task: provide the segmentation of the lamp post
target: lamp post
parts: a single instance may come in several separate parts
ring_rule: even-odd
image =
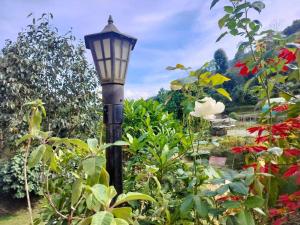
[[[100,33],[92,34],[84,36],[86,48],[91,50],[96,69],[102,88],[102,94],[104,107],[103,108],[103,116],[106,132],[106,143],[112,143],[121,139],[122,133],[123,111],[124,85],[126,76],[130,53],[133,49],[136,43],[137,39],[120,32],[113,23],[113,19],[109,15],[108,23]],[[122,177],[122,150],[121,146],[111,146],[106,151],[106,168],[110,176],[110,184],[114,186],[118,194],[121,194],[123,190]]]

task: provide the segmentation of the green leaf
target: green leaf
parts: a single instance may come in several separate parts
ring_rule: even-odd
[[[109,174],[103,166],[100,173],[99,182],[99,183],[105,185],[105,186],[109,186],[109,182],[110,178]]]
[[[128,142],[119,140],[113,143],[114,146],[126,146],[127,145],[128,147],[129,143]]]
[[[93,193],[91,193],[87,195],[86,200],[86,204],[88,209],[91,210],[95,211],[99,211],[100,207],[101,207],[101,203],[94,197]]]
[[[237,216],[237,218],[239,225],[255,225],[255,224],[252,214],[248,211],[240,211],[240,212]]]
[[[235,36],[239,33],[237,29],[231,29],[230,31],[230,35],[231,33],[234,37]]]
[[[85,150],[88,150],[89,148],[88,144],[87,144],[83,141],[79,139],[62,139],[65,141],[76,146]]]
[[[37,109],[32,112],[34,114],[31,117],[29,124],[30,124],[30,134],[35,135],[37,135],[40,130],[40,128],[42,120],[42,116],[39,110],[38,111]]]
[[[248,2],[241,4],[236,7],[234,11],[234,13],[237,13],[242,10],[250,6],[251,6],[249,2]]]
[[[87,175],[93,176],[96,172],[100,173],[101,168],[105,165],[105,159],[101,157],[97,156],[96,156],[94,157],[93,157],[86,159],[82,162],[83,168],[83,169]]]
[[[223,28],[223,27],[229,18],[230,16],[231,15],[227,14],[221,18],[218,22],[219,27],[220,29]]]
[[[130,144],[132,144],[134,139],[133,139],[132,135],[131,135],[128,133],[126,133],[126,135]]]
[[[217,88],[216,91],[220,94],[227,98],[231,101],[232,101],[232,99],[230,95],[225,89],[221,88]]]
[[[221,195],[228,191],[229,187],[229,186],[230,185],[226,184],[221,186],[217,189],[216,188],[216,192]]]
[[[222,204],[223,207],[228,209],[239,208],[241,207],[241,203],[238,201],[233,201],[227,200],[229,201],[224,201]]]
[[[129,225],[129,223],[125,220],[118,218],[113,219],[115,220],[116,225]]]
[[[41,160],[46,149],[46,146],[44,145],[39,145],[37,148],[32,151],[29,157],[28,163],[28,167],[29,169],[32,168],[38,164]]]
[[[84,219],[78,224],[81,225],[90,225],[92,220],[92,217],[89,217]]]
[[[193,196],[193,198],[195,206],[196,211],[202,218],[206,218],[208,215],[208,206],[207,202],[206,202],[202,200],[201,200],[199,196]]]
[[[218,42],[227,34],[229,33],[227,31],[223,33],[217,38],[216,42]]]
[[[29,139],[33,137],[33,135],[31,134],[27,134],[21,137],[21,138],[16,141],[16,145],[18,145]]]
[[[111,211],[116,218],[120,218],[125,220],[129,222],[132,221],[132,208],[128,207],[121,207],[119,208],[113,208],[112,211]]]
[[[109,206],[110,203],[112,198],[116,195],[116,191],[114,189],[114,194],[112,189],[112,191],[109,190],[109,187],[107,187],[101,184],[97,184],[92,187],[92,192],[96,199],[102,204],[106,206]],[[110,196],[114,195],[113,196],[113,197]]]
[[[98,212],[92,216],[92,218],[91,225],[113,225],[114,219],[113,215],[109,212],[103,211],[99,212]]]
[[[261,209],[259,208],[253,208],[253,210],[254,210],[260,214],[264,216],[266,216],[265,212]]]
[[[81,179],[77,179],[73,184],[72,186],[72,190],[71,205],[74,206],[78,201],[81,195],[82,189],[83,188],[82,181]]]
[[[187,214],[193,207],[193,197],[192,195],[188,195],[188,196],[184,198],[182,204],[180,206],[180,214],[183,216]]]
[[[169,152],[169,148],[167,144],[166,144],[163,149],[160,157],[161,163],[162,164],[164,165],[166,162],[168,158],[167,159]]]
[[[155,202],[155,200],[151,197],[148,195],[136,192],[130,192],[126,194],[123,194],[119,195],[113,207],[114,207],[126,202],[136,200],[145,200]]]
[[[245,202],[246,207],[251,208],[255,208],[262,207],[264,203],[264,199],[262,197],[256,196],[251,196],[247,198]]]
[[[232,13],[234,10],[235,9],[231,6],[224,6],[224,11],[228,13]]]
[[[250,78],[252,79],[247,80],[247,81],[244,86],[243,89],[245,93],[249,88],[250,85],[254,82],[256,78],[254,77]]]
[[[96,152],[98,144],[98,140],[94,138],[92,139],[87,139],[87,141],[88,147],[92,150],[90,151]]]
[[[260,13],[262,10],[263,9],[265,8],[265,4],[261,1],[256,1],[252,3],[252,7]]]
[[[213,0],[211,4],[210,9],[211,9],[221,0]]]
[[[248,186],[247,188],[246,185],[241,182],[231,182],[233,183],[229,183],[229,187],[231,191],[238,194],[247,195],[249,190]]]

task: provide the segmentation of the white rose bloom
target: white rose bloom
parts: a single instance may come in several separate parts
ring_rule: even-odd
[[[215,119],[215,114],[219,114],[223,112],[225,108],[225,105],[221,102],[216,102],[213,98],[209,97],[206,97],[199,101],[196,101],[195,103],[195,107],[193,112],[190,112],[190,115],[196,117],[201,117],[205,119],[210,120]]]

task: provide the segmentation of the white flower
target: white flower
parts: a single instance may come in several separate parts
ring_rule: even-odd
[[[201,117],[205,119],[210,120],[215,119],[215,114],[219,114],[223,112],[225,108],[225,105],[221,102],[216,102],[213,98],[209,97],[206,97],[199,101],[196,101],[195,103],[195,107],[193,112],[190,112],[190,115],[196,117]]]

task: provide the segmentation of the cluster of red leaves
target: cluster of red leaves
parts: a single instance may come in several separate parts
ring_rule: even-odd
[[[283,62],[282,72],[287,72],[289,69],[287,65],[288,64],[289,64],[296,60],[296,54],[297,50],[294,52],[293,52],[286,48],[282,48],[279,52],[278,56],[278,60],[276,61],[273,59],[268,59],[267,62],[269,64],[274,64],[272,65],[277,66],[278,64]]]
[[[292,62],[296,60],[296,52],[293,52],[286,48],[284,48],[280,50],[278,57],[285,60],[286,64],[292,63]]]
[[[283,112],[288,110],[289,105],[287,104],[280,104],[282,105],[274,106],[272,109],[272,111],[279,112]]]
[[[260,144],[261,143],[268,142],[270,139],[270,133],[271,131],[272,140],[273,142],[276,138],[283,139],[287,137],[292,133],[300,130],[300,116],[299,116],[295,118],[291,118],[283,122],[275,124],[270,127],[267,125],[263,125],[252,127],[247,129],[249,133],[253,133],[258,132],[256,139],[256,143]],[[267,135],[263,135],[264,131],[269,133]]]
[[[288,216],[291,215],[295,214],[298,212],[296,211],[300,209],[300,190],[289,195],[287,194],[280,195],[278,201],[278,208],[273,208],[269,210],[269,214],[271,218],[275,218],[273,225],[280,225],[288,221]]]
[[[267,147],[263,146],[236,146],[238,147],[234,147],[231,149],[233,153],[237,153],[235,154],[248,152],[251,153],[257,153],[262,151],[266,151],[267,149]]]
[[[245,165],[244,164],[243,169],[246,169],[251,167],[255,169],[256,170],[257,170],[261,173],[267,173],[271,172],[268,170],[272,170],[270,171],[274,174],[280,173],[279,172],[280,169],[278,165],[271,163],[265,164],[267,165],[262,166],[256,163],[252,163],[252,164]]]
[[[278,56],[278,60],[276,62],[275,60],[271,58],[267,60],[267,63],[270,64],[278,65],[279,63],[283,61],[284,64],[282,68],[282,72],[284,72],[288,71],[289,67],[285,64],[289,64],[296,60],[296,54],[297,50],[294,52],[293,52],[286,48],[282,48],[279,52]],[[248,66],[246,65],[247,63],[248,62],[244,63],[240,61],[237,61],[235,65],[236,68],[240,68],[239,75],[240,73],[240,76],[246,77],[252,74],[253,75],[254,75],[258,72],[259,68],[259,66],[255,66],[250,70]]]
[[[246,77],[250,75],[251,74],[253,75],[257,73],[258,71],[258,67],[256,66],[250,71],[247,65],[245,64],[247,63],[243,63],[239,61],[235,64],[235,67],[240,68],[239,74],[242,76]]]

